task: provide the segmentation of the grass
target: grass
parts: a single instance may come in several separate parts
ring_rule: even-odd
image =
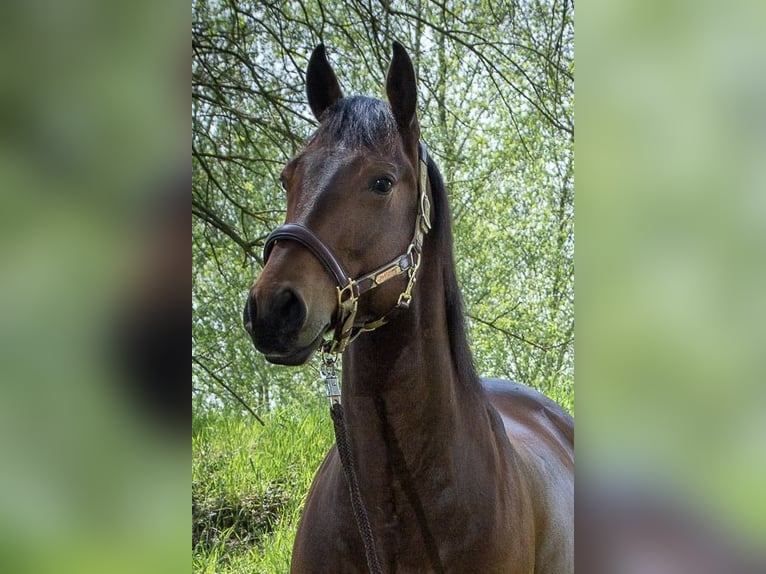
[[[193,571],[203,573],[248,572],[269,574],[288,572],[292,545],[301,509],[313,477],[325,454],[333,442],[331,422],[325,402],[319,400],[303,409],[290,411],[277,411],[266,418],[264,427],[252,418],[228,418],[223,415],[209,414],[195,419],[193,426],[192,451],[192,523]]]
[[[290,410],[278,410],[265,418],[263,427],[254,419],[214,413],[194,414],[192,429],[192,521],[193,571],[201,573],[239,573],[280,574],[288,572],[292,547],[301,510],[313,477],[326,453],[334,441],[329,409],[325,400],[318,398],[306,405]],[[555,398],[568,400],[571,405],[571,395]]]

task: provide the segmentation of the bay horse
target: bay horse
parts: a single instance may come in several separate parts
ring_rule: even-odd
[[[243,320],[256,348],[273,364],[302,365],[319,349],[325,357],[342,353],[343,402],[347,445],[353,456],[352,468],[372,540],[365,541],[336,445],[330,450],[314,478],[300,521],[292,554],[291,573],[342,574],[370,571],[411,573],[426,572],[477,573],[572,573],[573,569],[574,419],[553,401],[522,385],[494,379],[481,380],[476,373],[467,341],[464,315],[455,269],[450,215],[442,176],[420,140],[415,72],[405,49],[396,42],[386,82],[387,102],[360,96],[344,97],[322,44],[313,50],[306,73],[308,103],[320,126],[301,151],[284,168],[280,177],[287,196],[286,222],[266,239],[263,270],[248,294]],[[377,564],[370,561],[370,544]]]

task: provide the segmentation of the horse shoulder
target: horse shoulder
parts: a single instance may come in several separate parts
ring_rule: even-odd
[[[567,466],[573,468],[574,448],[574,421],[570,414],[552,400],[537,391],[519,383],[494,379],[482,379],[483,386],[489,400],[501,417],[510,439],[531,433],[545,443],[548,449],[553,450]]]
[[[349,563],[349,556],[364,556],[364,550],[354,534],[344,535],[338,531],[346,524],[353,524],[353,518],[344,514],[349,505],[345,479],[342,480],[342,469],[336,447],[334,445],[328,452],[314,478],[303,508],[294,543],[291,564],[291,574],[315,574],[324,573],[341,574],[358,572],[358,566]]]
[[[528,486],[526,495],[531,497],[535,509],[536,555],[535,573],[573,572],[574,486],[574,423],[572,417],[553,401],[536,391],[520,384],[494,379],[486,379],[482,381],[488,399],[500,417],[511,448],[515,456],[514,472],[524,474],[524,480]]]

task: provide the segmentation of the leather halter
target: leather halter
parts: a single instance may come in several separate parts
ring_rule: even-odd
[[[431,228],[430,200],[427,193],[428,175],[427,169],[428,161],[426,145],[419,141],[418,209],[413,237],[405,253],[376,269],[359,277],[352,279],[330,249],[309,229],[301,224],[287,223],[275,229],[266,239],[263,256],[265,265],[277,241],[282,240],[296,241],[308,249],[333,278],[336,284],[338,306],[334,323],[334,333],[332,339],[324,343],[323,350],[327,353],[342,353],[351,341],[363,332],[371,331],[387,323],[390,313],[397,309],[405,309],[409,307],[421,257],[424,237]],[[404,273],[408,273],[408,284],[391,311],[377,320],[365,323],[355,323],[358,300],[360,296],[387,281]]]

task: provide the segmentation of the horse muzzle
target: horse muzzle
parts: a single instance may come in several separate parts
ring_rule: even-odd
[[[331,283],[325,272],[312,255],[295,242],[286,242],[278,247],[249,291],[243,312],[243,326],[250,336],[257,351],[261,352],[269,362],[286,365],[299,365],[305,363],[320,346],[332,320],[336,303],[333,296]]]
[[[305,363],[319,346],[322,341],[326,326],[312,328],[308,320],[308,311],[306,303],[295,289],[285,286],[270,294],[260,294],[257,288],[252,289],[247,299],[243,313],[243,323],[257,350],[262,353],[269,362],[287,365],[297,365]]]

